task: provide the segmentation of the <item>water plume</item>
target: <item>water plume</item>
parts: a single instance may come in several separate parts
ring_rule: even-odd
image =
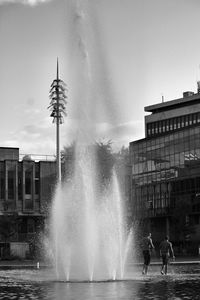
[[[101,171],[102,166],[98,159],[98,154],[94,142],[97,138],[96,123],[103,113],[110,115],[110,108],[104,98],[112,98],[112,94],[109,90],[109,85],[105,83],[104,68],[100,67],[102,61],[101,51],[96,47],[94,29],[91,23],[91,10],[90,1],[70,1],[70,24],[71,32],[70,39],[73,50],[70,55],[72,64],[70,68],[72,75],[71,83],[73,107],[73,115],[77,120],[77,132],[75,140],[75,156],[74,171],[71,178],[57,187],[52,208],[51,225],[51,237],[57,276],[61,280],[69,281],[74,280],[115,280],[124,278],[124,270],[128,254],[127,248],[130,244],[127,231],[123,202],[114,168],[111,169],[108,178]],[[114,108],[113,113],[116,117]]]

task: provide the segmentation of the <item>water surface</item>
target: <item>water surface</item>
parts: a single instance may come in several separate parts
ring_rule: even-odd
[[[14,270],[0,270],[0,299],[33,299],[64,300],[62,299],[73,300],[115,299],[126,299],[126,300],[141,299],[199,299],[200,291],[200,267],[197,263],[193,265],[177,266],[170,266],[169,275],[165,276],[160,275],[160,266],[151,266],[148,276],[141,276],[140,268],[129,269],[124,280],[115,281],[89,282],[60,282],[56,281],[55,273],[51,269],[31,270],[16,269]]]

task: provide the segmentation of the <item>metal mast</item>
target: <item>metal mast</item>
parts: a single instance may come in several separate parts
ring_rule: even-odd
[[[61,164],[60,145],[60,124],[63,124],[64,120],[63,115],[66,116],[66,106],[67,102],[66,99],[67,97],[65,93],[66,91],[66,84],[60,79],[59,78],[59,68],[58,57],[57,60],[57,74],[56,79],[52,82],[49,94],[50,102],[50,104],[48,108],[51,112],[50,117],[54,118],[53,119],[53,123],[56,123],[56,164],[57,182],[61,182]]]

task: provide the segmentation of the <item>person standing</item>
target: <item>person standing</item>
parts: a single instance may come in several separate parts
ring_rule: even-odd
[[[144,261],[142,274],[145,275],[147,275],[149,264],[150,266],[151,256],[151,252],[154,248],[153,241],[152,243],[151,233],[147,234],[142,240],[142,241],[141,245],[143,254]]]
[[[162,258],[162,262],[161,273],[163,276],[164,274],[167,275],[169,259],[170,256],[170,254],[174,261],[175,258],[173,249],[172,244],[173,243],[169,242],[169,238],[167,235],[164,240],[161,242],[159,247],[160,251],[160,257]]]

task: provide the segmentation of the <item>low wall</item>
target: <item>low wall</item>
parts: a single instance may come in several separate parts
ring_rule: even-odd
[[[29,245],[28,243],[20,242],[11,242],[10,245],[10,253],[12,256],[16,256],[22,258],[26,258],[27,253],[29,253]]]

